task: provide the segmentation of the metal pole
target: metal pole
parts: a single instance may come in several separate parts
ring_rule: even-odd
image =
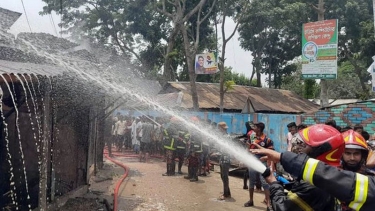
[[[320,101],[321,107],[325,107],[326,106],[329,104],[328,95],[328,85],[326,79],[321,79],[320,84],[321,88],[320,97]],[[324,11],[325,13],[324,4],[324,0],[319,0],[318,7],[318,21],[323,21],[324,19]]]

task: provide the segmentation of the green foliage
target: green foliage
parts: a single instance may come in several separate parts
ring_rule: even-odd
[[[224,92],[231,90],[235,89],[234,88],[233,86],[237,84],[232,80],[228,80],[230,81],[225,81],[224,86]]]
[[[290,79],[289,74],[296,71],[287,67],[288,62],[301,54],[301,45],[302,23],[317,21],[317,13],[313,7],[319,1],[303,0],[252,0],[250,11],[241,23],[239,31],[240,35],[241,46],[245,49],[253,52],[254,59],[253,64],[258,71],[272,75],[268,82],[276,88],[285,86],[285,82]],[[356,86],[360,87],[365,98],[368,98],[367,83],[370,77],[366,70],[368,66],[372,63],[371,57],[375,55],[375,47],[372,0],[325,0],[325,19],[338,19],[340,33],[339,36],[339,58],[340,62],[348,61],[355,67],[351,69],[361,83]]]

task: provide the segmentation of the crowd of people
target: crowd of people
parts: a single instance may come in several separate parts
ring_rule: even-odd
[[[267,205],[267,210],[344,210],[372,210],[374,193],[371,188],[375,185],[373,179],[375,172],[375,154],[373,150],[375,137],[371,137],[360,124],[350,127],[340,128],[333,119],[323,124],[316,124],[309,127],[303,124],[298,125],[294,122],[287,125],[289,133],[285,135],[287,149],[284,153],[275,151],[273,141],[264,133],[265,124],[261,122],[246,122],[245,126],[247,131],[244,135],[233,138],[227,132],[228,125],[224,122],[201,121],[198,117],[191,117],[190,121],[208,128],[209,131],[239,142],[252,154],[266,166],[268,170],[262,174],[250,168],[246,170],[244,177],[244,189],[249,189],[249,199],[243,206],[248,207],[254,206],[254,192],[263,191],[265,196],[263,203]],[[198,181],[198,176],[207,176],[210,172],[210,161],[215,161],[220,167],[220,172],[223,185],[223,192],[219,197],[220,201],[231,197],[229,182],[229,172],[231,165],[232,156],[226,153],[226,150],[212,144],[213,141],[198,132],[190,131],[179,118],[172,117],[166,118],[153,118],[145,116],[132,118],[119,115],[112,123],[112,141],[109,141],[108,146],[115,145],[119,151],[125,149],[132,150],[139,155],[140,161],[148,162],[150,154],[163,155],[166,163],[166,171],[162,176],[182,175],[182,166],[187,164],[188,172],[184,178],[192,182]]]

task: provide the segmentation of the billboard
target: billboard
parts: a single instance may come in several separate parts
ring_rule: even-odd
[[[337,58],[338,36],[338,23],[336,19],[331,20],[327,20],[303,24],[302,37],[302,79],[337,79]]]
[[[214,74],[218,72],[218,67],[217,58],[215,54],[216,53],[206,53],[202,54],[197,54],[195,57],[195,74]]]

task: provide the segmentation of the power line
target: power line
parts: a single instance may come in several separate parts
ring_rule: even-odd
[[[62,27],[63,23],[62,25],[63,17],[63,0],[60,0],[60,16],[61,14],[60,19],[60,35],[62,38]]]
[[[32,31],[29,21],[26,11],[23,0],[21,0],[21,1],[25,15],[27,22],[28,25],[29,27],[31,33]]]
[[[51,23],[53,26],[53,28],[56,34],[57,37],[58,35],[58,33],[54,22],[52,14],[51,13],[49,14]]]

